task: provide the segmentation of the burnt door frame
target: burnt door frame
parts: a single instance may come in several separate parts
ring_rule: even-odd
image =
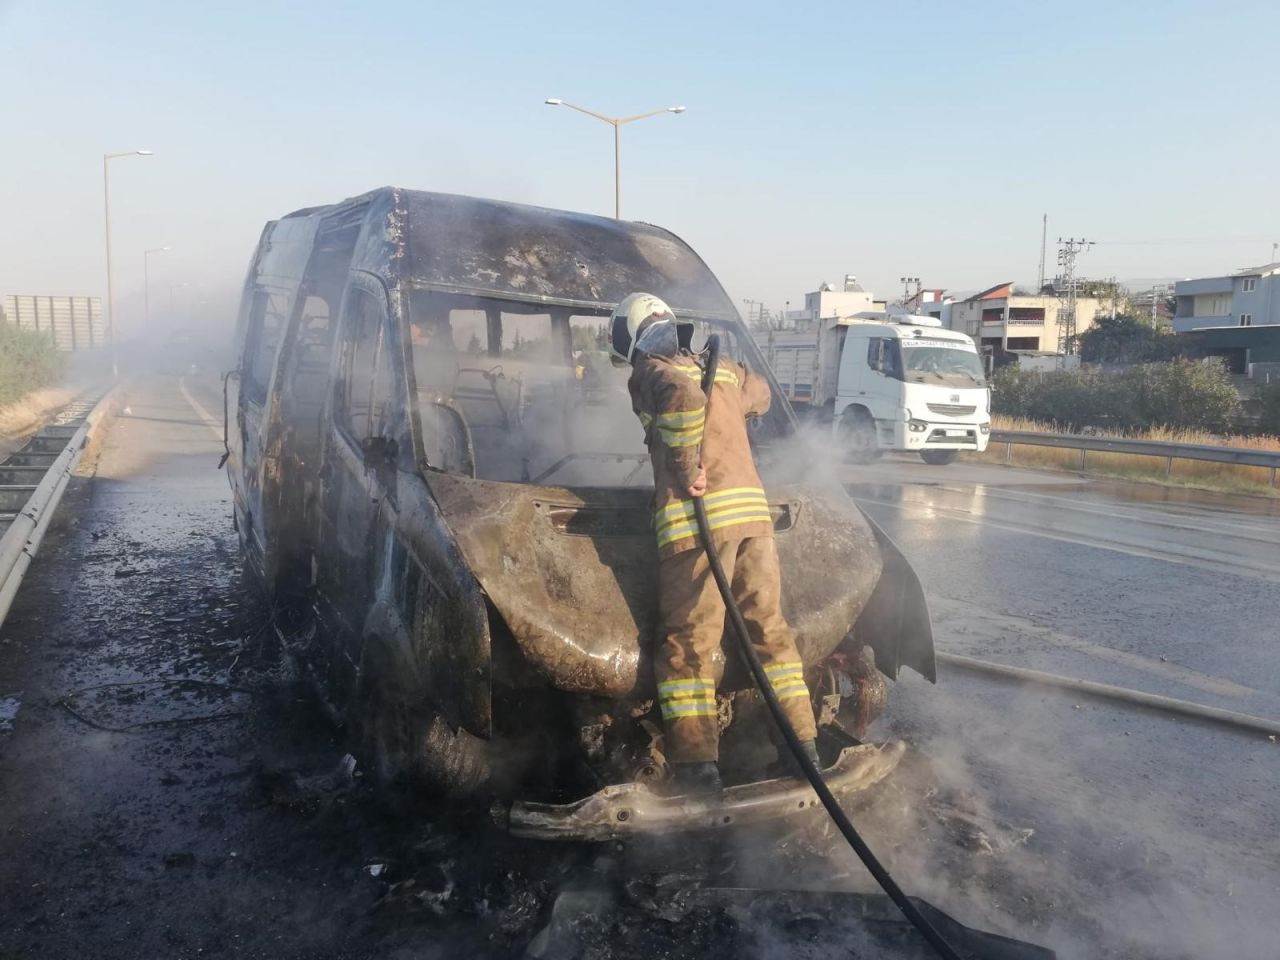
[[[388,416],[375,409],[380,375],[390,407],[406,410],[401,353],[391,320],[390,299],[385,285],[376,276],[359,271],[351,273],[339,312],[332,384],[326,407],[326,430],[317,509],[317,554],[313,562],[316,610],[333,632],[324,683],[340,708],[353,693],[365,623],[375,606],[383,559],[381,546],[394,520],[398,446],[411,444],[407,417]],[[376,304],[376,344],[369,341],[369,316],[365,311],[370,304]],[[361,347],[373,350],[372,362],[364,367]],[[399,423],[400,435],[388,437],[382,431]],[[367,406],[351,407],[352,399],[367,396]]]

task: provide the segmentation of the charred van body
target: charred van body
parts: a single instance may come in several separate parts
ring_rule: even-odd
[[[656,617],[656,544],[650,521],[651,474],[622,371],[609,363],[602,333],[613,305],[633,290],[651,290],[697,327],[694,344],[717,332],[726,351],[774,384],[773,405],[750,432],[771,505],[783,574],[784,612],[795,631],[821,726],[820,742],[834,789],[855,790],[892,770],[902,747],[860,745],[857,738],[884,703],[885,681],[906,665],[934,680],[932,635],[920,584],[897,550],[836,486],[785,482],[796,466],[796,420],[723,289],[699,257],[670,232],[648,225],[471,198],[385,188],[334,205],[303,210],[267,224],[249,270],[237,330],[238,369],[228,375],[229,473],[245,562],[272,599],[291,646],[333,713],[353,732],[364,766],[381,778],[498,799],[500,815],[513,830],[536,836],[600,838],[641,830],[698,827],[775,816],[804,804],[804,791],[793,781],[756,782],[769,751],[765,720],[745,669],[731,656],[718,666],[723,768],[735,786],[714,802],[671,802],[650,788],[667,776],[650,664]]]

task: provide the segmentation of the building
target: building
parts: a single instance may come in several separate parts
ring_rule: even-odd
[[[995,285],[966,299],[948,303],[931,303],[923,305],[925,312],[942,317],[948,328],[969,334],[981,347],[1002,347],[1011,351],[1058,351],[1065,300],[1053,295],[1024,295],[1014,293],[1012,282]],[[1102,301],[1097,297],[1076,297],[1076,333],[1080,334],[1092,326],[1095,318],[1102,310]]]
[[[802,332],[815,326],[819,319],[846,318],[869,312],[884,313],[888,307],[884,300],[877,300],[858,283],[855,276],[846,274],[841,289],[837,290],[833,285],[825,282],[820,285],[818,290],[805,294],[805,306],[803,310],[789,311],[785,314],[786,325]]]
[[[1240,271],[1231,275],[1178,281],[1174,287],[1176,303],[1172,326],[1177,333],[1213,328],[1280,324],[1280,261]]]

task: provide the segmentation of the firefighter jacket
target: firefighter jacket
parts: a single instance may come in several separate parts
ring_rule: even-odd
[[[723,358],[718,366],[709,415],[701,385],[703,370],[696,357],[684,353],[671,358],[638,353],[628,385],[634,410],[644,428],[654,474],[655,488],[654,526],[661,558],[698,547],[697,524],[688,490],[697,477],[700,458],[707,475],[707,490],[703,498],[711,530],[732,538],[772,537],[773,526],[768,504],[753,461],[746,425],[747,416],[760,416],[768,410],[771,398],[767,381],[741,364]]]

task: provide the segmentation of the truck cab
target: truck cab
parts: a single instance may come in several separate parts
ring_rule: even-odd
[[[872,322],[855,317],[845,326],[832,414],[837,439],[855,462],[868,462],[886,450],[918,452],[928,464],[946,464],[964,450],[983,452],[988,445],[990,429],[990,395],[986,374],[973,340],[962,333],[941,328],[935,318],[905,315]]]

